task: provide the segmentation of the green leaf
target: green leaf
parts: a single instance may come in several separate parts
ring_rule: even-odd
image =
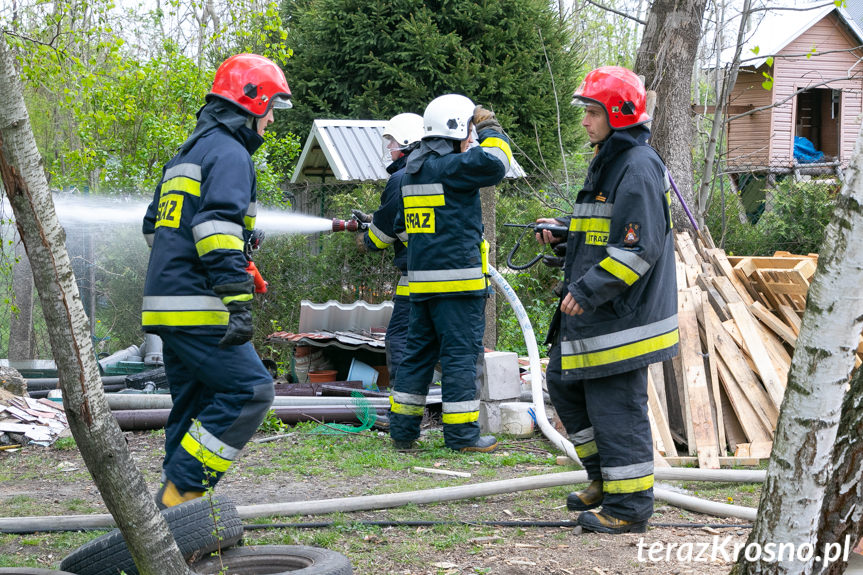
[[[754,55],[758,55],[760,51],[760,47],[758,46],[756,46],[752,48],[751,51]]]
[[[766,58],[766,64],[770,67],[772,67],[774,62],[774,58],[771,56]]]

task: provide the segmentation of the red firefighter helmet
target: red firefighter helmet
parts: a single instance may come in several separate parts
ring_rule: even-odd
[[[603,107],[606,111],[610,127],[614,130],[625,129],[645,123],[652,120],[646,111],[646,91],[639,77],[629,69],[617,66],[603,66],[588,73],[581,85],[575,92],[573,96],[572,104],[583,106],[589,104],[595,104]]]
[[[263,117],[273,108],[291,108],[291,93],[283,72],[276,64],[267,58],[256,54],[237,54],[224,61],[217,70],[211,91],[207,94],[207,98],[216,97],[232,102],[256,117]]]

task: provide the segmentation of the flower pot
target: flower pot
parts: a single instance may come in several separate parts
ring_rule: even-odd
[[[322,370],[320,371],[312,371],[308,372],[309,382],[312,383],[323,383],[335,381],[337,374],[337,370]]]

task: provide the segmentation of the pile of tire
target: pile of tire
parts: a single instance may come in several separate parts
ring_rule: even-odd
[[[181,553],[194,571],[200,575],[215,575],[226,571],[232,575],[267,573],[273,575],[288,573],[295,575],[349,575],[354,571],[347,557],[336,552],[321,548],[301,546],[255,546],[233,547],[242,543],[243,528],[235,503],[223,496],[207,496],[161,511]],[[94,539],[75,550],[60,562],[61,572],[38,570],[0,571],[0,575],[48,575],[115,575],[122,572],[128,575],[139,575],[119,528],[110,532]]]

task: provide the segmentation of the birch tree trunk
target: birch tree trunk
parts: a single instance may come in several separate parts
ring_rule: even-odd
[[[480,189],[482,209],[482,215],[484,230],[484,236],[489,245],[489,265],[496,267],[496,187],[492,186]],[[495,349],[497,341],[497,322],[496,293],[492,287],[486,300],[485,313],[485,328],[483,344],[490,349]]]
[[[186,575],[191,573],[152,498],[143,477],[132,460],[125,438],[111,413],[103,392],[89,332],[89,328],[64,242],[65,233],[57,218],[23,98],[21,84],[5,36],[0,35],[0,94],[4,95],[0,104],[0,175],[13,211],[17,227],[27,253],[42,306],[70,428],[90,473],[119,528],[142,575]]]
[[[826,488],[830,485],[833,468],[833,453],[845,390],[863,325],[863,299],[859,288],[863,283],[863,173],[863,129],[860,130],[849,166],[846,182],[837,198],[837,206],[826,230],[816,272],[808,292],[806,309],[791,366],[757,518],[748,543],[792,543],[797,546],[816,543]],[[773,563],[764,560],[748,561],[742,556],[734,570],[741,574],[781,574],[806,575],[814,572],[814,558],[820,550],[816,549],[809,561],[785,557]]]
[[[695,207],[692,168],[692,153],[693,129],[691,98],[692,74],[696,58],[706,4],[706,0],[655,0],[651,5],[635,65],[635,72],[645,77],[646,88],[657,92],[658,100],[651,128],[651,144],[662,156],[685,202],[691,207]],[[682,206],[676,200],[672,205],[672,216],[675,227],[679,230],[691,230],[692,226]],[[699,222],[699,227],[703,227],[703,222]]]
[[[827,545],[839,545],[843,552],[846,547],[853,548],[863,535],[863,479],[863,443],[860,439],[863,435],[863,369],[858,368],[851,382],[851,387],[844,400],[837,438],[833,451],[833,472],[826,490],[821,512],[821,521],[818,536],[817,550],[827,549]],[[816,565],[814,572],[820,575],[839,575],[845,572],[847,563],[841,554],[835,562],[825,565]]]

